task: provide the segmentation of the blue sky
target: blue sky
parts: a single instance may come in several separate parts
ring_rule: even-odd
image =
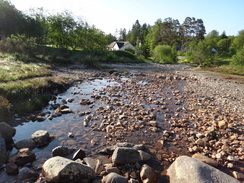
[[[145,23],[153,25],[156,20],[160,18],[163,20],[168,17],[179,20],[181,24],[187,16],[203,19],[207,34],[212,30],[217,30],[220,34],[225,30],[227,35],[238,35],[239,31],[244,29],[244,0],[122,0],[68,0],[23,0],[11,0],[12,4],[14,4],[16,8],[22,11],[26,11],[32,8],[42,7],[51,12],[61,12],[65,10],[68,10],[74,13],[74,15],[82,17],[90,24],[92,24],[106,33],[115,33],[116,29],[124,28],[128,31],[137,19],[141,24]]]

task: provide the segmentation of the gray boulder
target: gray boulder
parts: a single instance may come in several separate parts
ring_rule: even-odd
[[[209,165],[190,157],[186,156],[179,156],[169,168],[167,171],[167,175],[170,177],[170,182],[175,183],[180,183],[184,182],[191,183],[204,183],[202,182],[211,183],[226,183],[224,182],[233,183],[240,183],[239,181],[219,170]]]
[[[36,144],[33,140],[29,139],[25,139],[18,141],[15,145],[15,147],[18,149],[27,148],[32,149],[36,148]]]
[[[128,182],[127,178],[124,177],[116,173],[110,173],[102,179],[102,183],[128,183]]]
[[[31,135],[31,139],[37,144],[39,145],[43,145],[49,143],[50,141],[50,136],[48,132],[43,130],[39,130],[37,131]]]
[[[62,146],[58,146],[53,149],[51,155],[52,153],[52,157],[56,156],[60,156],[65,157],[72,154],[75,150],[76,149],[72,149],[68,147]]]
[[[0,134],[5,141],[11,139],[12,139],[12,138],[15,134],[16,133],[16,129],[12,127],[8,124],[4,122],[0,122]]]
[[[95,179],[96,175],[94,170],[90,167],[85,165],[63,157],[58,156],[48,159],[43,165],[43,175],[45,179],[45,181],[50,182],[57,183],[55,182],[64,183],[68,182],[71,183],[77,183],[75,182],[84,183],[88,183]]]
[[[127,147],[117,147],[113,153],[112,158],[112,159],[113,164],[120,164],[133,163],[141,161],[141,157],[139,152],[135,149]]]

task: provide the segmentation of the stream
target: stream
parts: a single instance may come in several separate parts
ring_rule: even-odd
[[[153,167],[161,171],[165,170],[163,165],[168,166],[168,162],[162,160],[163,154],[186,154],[186,148],[183,143],[165,142],[162,132],[170,129],[170,124],[168,118],[184,115],[184,102],[176,103],[180,100],[177,97],[178,89],[183,89],[184,83],[176,81],[172,83],[171,79],[165,81],[165,83],[158,83],[156,77],[149,78],[144,75],[139,76],[135,70],[129,76],[119,76],[111,78],[100,78],[83,82],[71,87],[65,92],[58,95],[56,100],[50,101],[48,106],[43,111],[46,119],[43,122],[33,121],[26,122],[16,127],[16,134],[13,139],[15,143],[21,140],[30,138],[33,133],[38,130],[45,130],[55,137],[47,146],[33,149],[37,160],[31,164],[33,169],[40,167],[47,159],[51,157],[51,153],[52,149],[58,146],[66,146],[76,149],[80,148],[84,150],[87,156],[96,156],[98,152],[107,146],[111,146],[119,142],[130,142],[136,144],[145,144],[152,153],[157,153],[162,156],[157,155],[156,160],[151,162]],[[121,122],[124,129],[117,134],[109,135],[103,130],[97,130],[104,120],[109,118],[120,121],[117,117],[126,114],[130,116]],[[150,115],[154,116],[151,120],[157,121],[157,127],[153,128],[145,125],[137,126],[132,125],[133,120],[138,118],[140,122],[141,115]],[[72,113],[50,118],[55,112],[54,108],[55,104],[63,104],[69,107]],[[16,180],[16,176],[8,176],[4,171],[0,171],[0,182],[10,182]],[[81,105],[79,101],[84,100],[93,101],[88,105]],[[90,115],[91,120],[85,126],[84,119]],[[109,106],[113,108],[111,113],[104,111]],[[17,153],[17,149],[13,148],[11,154]],[[162,104],[168,105],[166,110],[162,108]],[[71,132],[73,137],[67,136]]]

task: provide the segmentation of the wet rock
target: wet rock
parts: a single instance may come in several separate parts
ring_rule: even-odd
[[[1,151],[0,156],[0,168],[8,159],[8,154],[6,150],[6,146],[5,141],[1,136],[0,134],[0,153]]]
[[[61,111],[62,114],[74,113],[73,112],[71,109],[67,108],[63,109]]]
[[[74,134],[71,132],[69,132],[68,135],[68,137],[73,138],[74,138]]]
[[[124,177],[116,173],[112,173],[114,172],[110,173],[102,179],[102,183],[128,183],[128,182],[127,178]]]
[[[239,183],[239,181],[230,176],[215,168],[209,165],[190,157],[186,156],[179,156],[169,168],[167,171],[167,175],[169,176],[170,180],[170,182],[179,183],[186,182],[190,183],[203,182],[214,182],[212,183],[224,182]]]
[[[36,119],[38,122],[41,122],[46,120],[46,117],[44,116],[37,116]]]
[[[20,181],[28,182],[32,182],[36,181],[39,175],[39,174],[27,167],[24,167],[19,170],[18,181],[19,181],[22,182]]]
[[[37,144],[39,145],[43,145],[49,143],[50,141],[50,136],[48,132],[43,130],[39,130],[37,131],[31,135],[31,139]]]
[[[93,101],[92,101],[88,99],[81,99],[80,101],[80,105],[88,105],[93,104]]]
[[[12,127],[8,124],[4,122],[0,122],[0,136],[2,136],[2,138],[6,141],[10,140],[15,135],[16,131],[16,129]]]
[[[49,159],[43,164],[43,174],[45,181],[50,182],[58,183],[75,182],[79,182],[83,183],[90,182],[95,179],[96,175],[95,176],[95,171],[90,167],[80,163],[61,157],[57,156]]]
[[[154,170],[148,165],[144,164],[142,167],[142,168],[140,172],[140,176],[143,183],[156,183],[158,180],[158,178]]]
[[[113,153],[112,158],[112,162],[115,164],[120,164],[133,163],[141,161],[141,157],[139,152],[136,150],[132,148],[124,147],[117,147]]]
[[[72,149],[68,147],[62,146],[58,146],[53,149],[51,155],[52,153],[52,157],[59,156],[65,157],[71,154],[76,150],[74,149]]]
[[[6,173],[10,175],[17,175],[19,172],[18,166],[14,163],[13,162],[9,162],[8,164],[7,162],[6,169]]]
[[[15,146],[17,149],[26,148],[32,149],[36,148],[36,144],[33,140],[29,139],[25,139],[18,141],[15,145]]]
[[[80,148],[80,149],[75,152],[72,159],[74,160],[79,159],[83,160],[84,159],[86,155],[84,151]]]
[[[210,165],[216,168],[218,167],[218,162],[217,162],[214,160],[208,157],[203,155],[204,154],[198,153],[195,154],[191,157],[200,161]]]
[[[22,148],[24,149],[21,149],[14,155],[10,157],[9,162],[12,162],[18,165],[19,166],[23,166],[28,163],[31,162],[33,162],[36,158],[35,154],[27,148]]]

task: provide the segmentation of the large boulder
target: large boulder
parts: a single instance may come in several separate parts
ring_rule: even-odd
[[[114,151],[112,156],[112,160],[113,164],[120,164],[133,163],[141,161],[141,157],[139,152],[138,151],[138,150],[132,148],[126,147],[117,147]]]
[[[8,141],[9,139],[13,139],[12,138],[15,134],[16,133],[16,129],[12,127],[8,124],[4,122],[0,122],[0,135],[3,136],[1,137],[5,139],[5,141]]]
[[[44,177],[47,182],[51,182],[56,183],[56,182],[63,183],[69,182],[70,183],[87,183],[92,182],[93,179],[95,179],[96,175],[94,170],[90,167],[85,165],[63,157],[58,156],[48,159],[43,165],[43,170],[42,172]]]
[[[36,144],[33,140],[29,139],[25,139],[18,141],[15,145],[15,147],[18,149],[27,148],[32,149],[36,148]]]
[[[184,182],[191,183],[200,183],[204,182],[219,183],[223,182],[234,183],[239,183],[239,181],[219,170],[207,164],[193,158],[186,156],[179,156],[169,168],[167,171],[167,175],[169,176],[170,180],[170,182],[175,183],[180,183]]]
[[[37,131],[31,135],[31,139],[37,144],[39,145],[43,145],[49,143],[50,141],[50,136],[48,132],[43,130],[39,130]]]

